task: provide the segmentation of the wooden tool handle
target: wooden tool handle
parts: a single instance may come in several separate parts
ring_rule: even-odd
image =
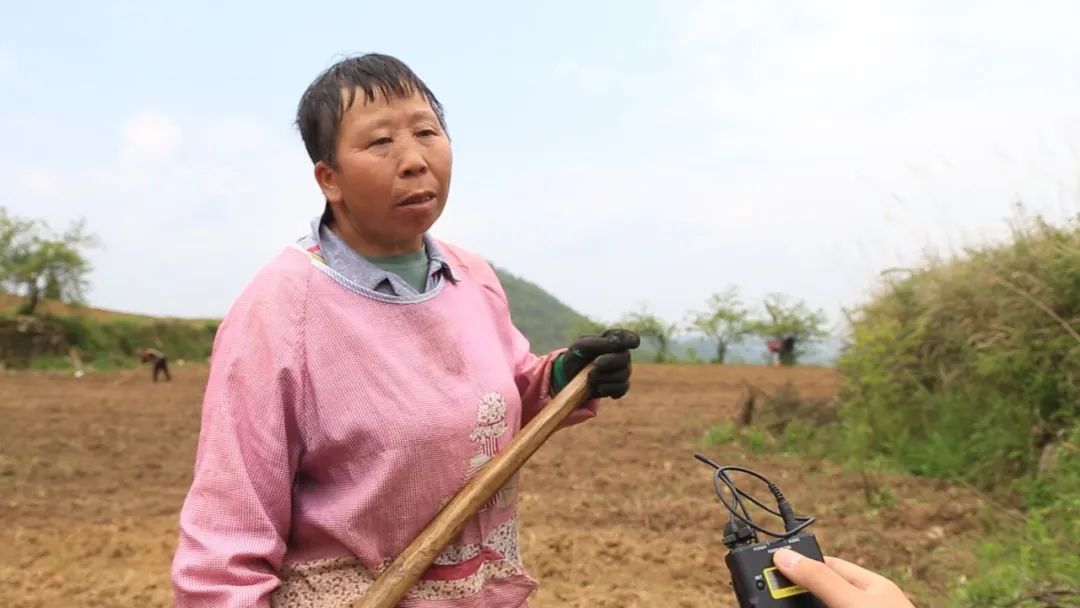
[[[353,608],[394,608],[419,579],[438,555],[462,529],[469,518],[516,473],[532,455],[554,432],[568,415],[585,401],[589,393],[587,378],[592,363],[573,378],[522,430],[505,448],[482,468],[451,500],[375,581]]]

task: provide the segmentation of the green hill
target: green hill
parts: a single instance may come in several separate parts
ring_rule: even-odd
[[[583,327],[587,319],[533,283],[518,277],[492,264],[510,303],[511,315],[515,324],[530,341],[533,353],[545,353],[565,345],[579,327]]]

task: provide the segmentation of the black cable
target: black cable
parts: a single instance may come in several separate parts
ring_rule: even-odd
[[[732,517],[751,529],[778,539],[789,538],[804,530],[817,520],[813,517],[803,517],[795,516],[792,507],[776,484],[753,470],[743,467],[731,465],[721,466],[702,454],[695,452],[695,458],[714,468],[714,488],[719,499],[729,511]],[[766,484],[777,501],[778,510],[773,510],[751,495],[740,489],[728,475],[728,471],[744,473],[760,480]],[[742,502],[743,497],[767,512],[782,519],[785,525],[785,531],[781,533],[773,532],[754,523],[746,507]],[[733,498],[730,504],[725,498],[721,483],[727,487]]]
[[[725,537],[723,542],[730,546],[747,541],[757,542],[757,537],[755,532],[751,528],[747,527],[740,529],[736,522],[737,513],[728,506],[730,512],[728,524],[724,528]],[[734,504],[743,511],[745,518],[741,517],[738,519],[745,522],[751,519],[749,512],[743,504],[737,491],[732,493]],[[715,463],[702,454],[696,452],[694,457],[718,470],[720,466]],[[716,492],[720,495],[720,490],[716,483],[716,478],[714,478],[714,487]],[[721,496],[721,501],[727,506],[726,502]]]

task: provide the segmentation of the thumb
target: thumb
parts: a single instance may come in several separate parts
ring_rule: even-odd
[[[809,559],[802,555],[788,549],[780,549],[773,556],[774,563],[780,572],[790,580],[806,589],[830,608],[859,608],[861,604],[862,591],[852,585],[823,562],[813,559]]]
[[[640,345],[640,336],[635,332],[630,330],[619,328],[605,330],[602,336],[617,343],[624,349],[637,349]]]

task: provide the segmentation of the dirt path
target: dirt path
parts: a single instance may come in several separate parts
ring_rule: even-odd
[[[750,466],[777,480],[798,510],[819,517],[816,531],[826,551],[924,582],[909,584],[922,607],[948,604],[934,588],[945,589],[970,560],[962,548],[976,533],[977,500],[965,491],[907,477],[878,478],[897,497],[893,505],[876,510],[866,502],[863,479],[834,465],[802,461],[788,456],[755,454],[740,445],[704,447],[700,442],[706,428],[734,417],[744,377],[766,389],[790,380],[807,396],[825,396],[835,389],[835,377],[827,370],[736,367],[638,365],[633,396],[605,405],[601,418],[557,434],[526,467],[522,500],[522,542],[527,568],[542,583],[533,607],[706,607],[735,605],[728,587],[720,536],[726,513],[713,496],[709,469],[691,457],[699,449],[720,461]],[[170,606],[168,571],[174,545],[176,515],[190,476],[205,368],[178,368],[175,383],[152,385],[147,370],[73,378],[62,375],[0,374],[0,606],[13,608],[65,606]]]

